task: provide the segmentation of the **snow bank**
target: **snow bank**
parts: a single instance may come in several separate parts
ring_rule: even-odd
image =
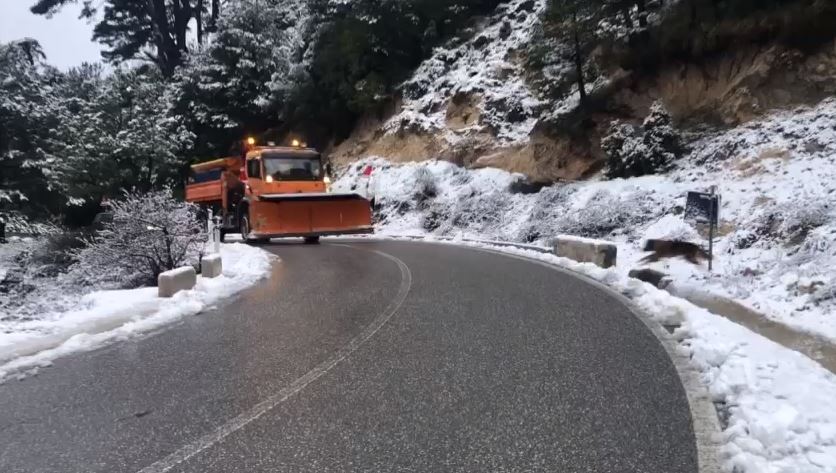
[[[388,235],[434,235],[546,244],[559,233],[618,242],[619,266],[625,273],[640,264],[644,239],[653,238],[688,240],[707,247],[707,231],[682,221],[686,193],[717,185],[722,198],[721,224],[714,248],[717,256],[713,273],[678,259],[656,262],[653,267],[669,274],[681,286],[699,286],[717,294],[736,299],[776,321],[836,342],[836,193],[836,99],[829,99],[813,107],[779,113],[731,130],[710,134],[691,144],[692,153],[678,162],[678,168],[666,174],[608,181],[598,180],[560,184],[531,193],[519,184],[523,177],[492,169],[466,170],[441,161],[392,165],[380,157],[352,165],[336,184],[335,188],[359,188],[364,165],[373,164],[372,190],[376,198],[379,232]],[[433,192],[424,192],[430,182]]]
[[[221,300],[252,285],[269,274],[274,256],[260,249],[240,244],[221,245],[221,253],[224,263],[223,275],[213,279],[199,278],[194,290],[181,292],[169,299],[157,298],[157,288],[94,292],[83,296],[73,309],[38,319],[0,325],[0,382],[11,376],[24,376],[29,369],[50,365],[54,359],[74,352],[92,350],[114,340],[123,339],[151,330],[183,317],[201,312]]]

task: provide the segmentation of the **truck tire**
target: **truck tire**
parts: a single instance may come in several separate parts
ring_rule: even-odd
[[[246,211],[241,217],[239,222],[239,226],[242,238],[245,243],[252,245],[259,245],[269,243],[269,239],[265,238],[252,238],[248,236],[251,230],[249,219],[249,215]]]
[[[319,244],[320,240],[320,236],[313,236],[309,237],[305,237],[303,242],[307,245],[312,245]]]

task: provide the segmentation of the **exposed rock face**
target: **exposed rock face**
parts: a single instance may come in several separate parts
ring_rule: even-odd
[[[661,98],[674,117],[682,121],[706,121],[732,126],[752,120],[771,110],[791,107],[802,104],[810,105],[836,93],[836,40],[816,53],[806,55],[800,51],[779,45],[742,48],[700,63],[681,63],[668,65],[654,78],[636,78],[633,86],[620,91],[613,101],[628,106],[636,116],[640,116],[655,99]]]

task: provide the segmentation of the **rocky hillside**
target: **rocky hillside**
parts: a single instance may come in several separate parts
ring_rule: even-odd
[[[602,44],[590,53],[589,107],[578,107],[578,90],[569,86],[573,67],[563,44],[548,35],[547,0],[510,0],[432,54],[400,88],[400,96],[390,104],[386,114],[365,117],[350,138],[332,148],[334,160],[343,163],[370,156],[381,156],[397,163],[439,158],[467,167],[495,167],[525,174],[533,181],[547,182],[588,178],[602,168],[606,158],[599,144],[612,120],[642,121],[653,102],[661,101],[692,143],[709,130],[721,130],[757,119],[772,111],[814,104],[836,93],[836,40],[817,37],[813,45],[781,37],[753,38],[773,30],[771,23],[793,25],[815,14],[813,9],[770,11],[748,21],[738,21],[734,37],[726,24],[715,25],[704,41],[717,44],[686,56],[659,51],[650,63],[624,47]],[[677,2],[665,2],[665,7],[647,20],[673,29],[682,13]],[[641,66],[623,67],[638,60],[646,61]]]

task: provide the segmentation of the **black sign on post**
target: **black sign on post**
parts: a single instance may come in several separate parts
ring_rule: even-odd
[[[720,203],[721,199],[719,195],[715,193],[715,189],[713,185],[709,193],[701,192],[688,192],[684,219],[709,225],[709,271],[713,270],[713,246],[714,234],[719,222]]]
[[[702,192],[688,192],[685,213],[685,219],[699,223],[717,225],[719,220],[720,195]]]

